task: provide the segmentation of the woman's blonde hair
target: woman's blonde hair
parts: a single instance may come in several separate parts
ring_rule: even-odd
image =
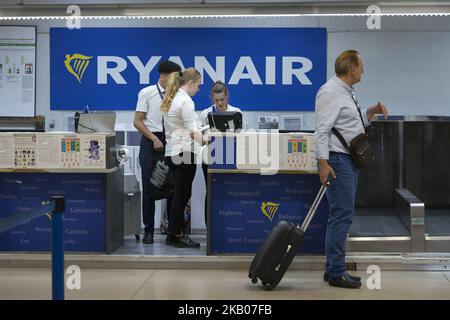
[[[163,100],[160,109],[162,112],[167,113],[170,109],[170,107],[176,94],[181,86],[182,86],[190,81],[195,81],[193,82],[201,81],[201,76],[198,70],[193,68],[189,68],[181,72],[174,72],[170,74],[168,80],[164,99]]]

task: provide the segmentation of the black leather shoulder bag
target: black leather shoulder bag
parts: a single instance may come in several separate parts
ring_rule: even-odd
[[[348,144],[340,133],[336,128],[332,128],[333,133],[335,134],[345,148],[349,151],[352,158],[354,164],[356,168],[360,169],[364,169],[367,165],[367,163],[375,159],[375,153],[372,147],[369,142],[367,133],[365,132],[358,135],[351,141],[350,146]],[[362,122],[364,129],[364,123],[361,112],[355,97],[352,96],[353,100],[354,100]]]

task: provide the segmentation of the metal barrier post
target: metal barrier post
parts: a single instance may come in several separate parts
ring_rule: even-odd
[[[64,244],[63,233],[62,216],[65,210],[65,202],[63,196],[53,196],[51,201],[54,201],[54,208],[52,216],[52,300],[64,300]]]

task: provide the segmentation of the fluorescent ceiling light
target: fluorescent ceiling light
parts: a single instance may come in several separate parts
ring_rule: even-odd
[[[194,19],[217,18],[281,18],[285,17],[287,18],[310,17],[371,17],[375,16],[386,17],[425,17],[450,16],[450,12],[423,12],[421,13],[343,13],[329,13],[319,14],[315,13],[299,14],[227,14],[221,15],[203,14],[197,14],[157,15],[136,15],[130,16],[126,15],[120,16],[52,16],[1,16],[0,21],[17,20],[59,20],[70,19],[93,20],[129,19]]]

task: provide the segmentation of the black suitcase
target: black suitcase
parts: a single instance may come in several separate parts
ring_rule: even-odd
[[[284,221],[280,221],[260,248],[256,254],[250,266],[248,275],[252,282],[256,284],[259,278],[265,289],[270,290],[276,287],[281,280],[296,254],[298,248],[302,243],[304,238],[304,234],[316,212],[317,208],[321,201],[326,191],[327,187],[322,185],[312,205],[301,226]]]

